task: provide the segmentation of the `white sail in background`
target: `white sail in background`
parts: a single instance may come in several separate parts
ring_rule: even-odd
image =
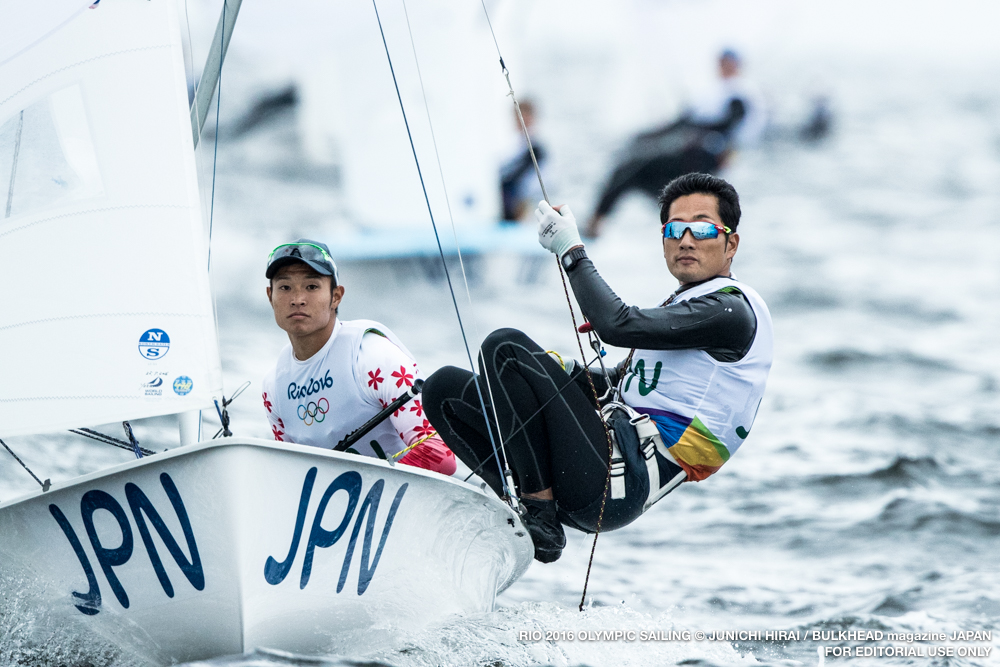
[[[0,436],[27,434],[205,408],[221,391],[221,371],[207,265],[207,238],[200,206],[178,16],[172,0],[106,0],[93,8],[74,12],[68,3],[61,16],[32,25],[32,36],[0,62],[0,422]],[[0,1],[9,31],[12,1]]]

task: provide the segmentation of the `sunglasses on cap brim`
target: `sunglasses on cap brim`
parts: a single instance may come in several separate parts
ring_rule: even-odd
[[[338,270],[336,264],[328,252],[320,246],[310,243],[297,242],[279,245],[270,253],[267,263],[269,267],[276,261],[286,258],[291,258],[328,265],[332,272],[335,285],[339,282]]]
[[[727,234],[731,234],[731,229],[726,226],[721,225],[708,221],[671,221],[663,225],[663,238],[680,239],[684,236],[686,231],[690,230],[694,238],[700,240],[717,238],[720,232]]]

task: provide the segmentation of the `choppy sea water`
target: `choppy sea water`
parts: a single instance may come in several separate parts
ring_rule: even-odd
[[[463,665],[995,664],[1000,634],[990,641],[880,642],[812,638],[812,632],[917,632],[1000,631],[1000,578],[996,555],[1000,549],[1000,298],[995,287],[1000,279],[1000,96],[997,61],[916,65],[901,59],[877,63],[844,59],[826,71],[836,114],[835,134],[811,147],[780,136],[741,154],[724,175],[741,191],[744,213],[735,272],[768,300],[776,326],[775,364],[753,433],[738,455],[709,481],[685,485],[629,527],[598,538],[585,612],[577,612],[592,539],[572,532],[561,561],[537,565],[500,597],[498,610],[414,632],[399,627],[390,649],[314,659],[269,652],[207,661],[204,665]],[[337,194],[297,163],[294,129],[280,117],[257,133],[220,143],[213,258],[226,389],[259,380],[284,343],[263,297],[262,259],[274,244],[303,233],[337,244],[316,213],[337,206]],[[441,278],[423,261],[349,263],[341,268],[348,291],[341,316],[379,319],[400,334],[428,372],[444,364],[466,365],[449,294]],[[544,263],[536,283],[519,282],[520,259],[498,255],[471,263],[471,305],[458,293],[473,344],[499,325],[519,327],[550,348],[572,352],[576,345],[554,263]],[[587,247],[601,272],[628,303],[653,305],[675,287],[659,253],[655,207],[637,197],[622,203],[603,238]],[[129,652],[46,625],[47,610],[10,598],[0,608],[0,664],[138,665]],[[45,478],[64,479],[126,460],[124,453],[56,436],[8,441]],[[580,117],[566,118],[563,135],[598,135],[583,146],[566,194],[582,219],[616,138]],[[817,648],[875,646],[991,648],[990,657],[820,657]],[[268,431],[253,388],[232,407],[237,432],[265,437]],[[803,79],[802,66],[791,63],[756,72],[778,98]],[[31,480],[9,460],[0,466],[0,498],[31,490]],[[691,632],[691,640],[593,639],[598,632]],[[715,634],[743,631],[747,639],[713,641]],[[795,632],[798,639],[765,639],[764,632]],[[234,108],[246,108],[253,96],[235,93]],[[168,428],[150,419],[146,434]],[[538,631],[542,640],[518,638]]]

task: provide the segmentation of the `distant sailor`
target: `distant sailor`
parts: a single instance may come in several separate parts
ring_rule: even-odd
[[[698,172],[715,173],[724,166],[736,148],[751,146],[759,140],[765,125],[764,101],[754,86],[742,76],[742,61],[735,51],[727,49],[720,55],[718,65],[719,76],[714,85],[699,96],[698,100],[678,121],[635,136],[603,188],[595,210],[586,227],[586,235],[593,238],[599,235],[605,218],[623,195],[636,190],[656,198],[665,183],[682,174]]]
[[[714,473],[737,451],[751,430],[771,366],[773,337],[770,313],[758,293],[732,276],[731,263],[740,243],[737,228],[741,214],[737,192],[728,182],[707,174],[697,173],[675,178],[660,195],[663,251],[668,270],[681,284],[659,307],[642,309],[624,304],[603,280],[587,256],[569,206],[554,209],[542,201],[536,211],[540,243],[560,258],[582,311],[605,344],[632,349],[625,361],[608,371],[621,407],[608,408],[615,444],[610,484],[605,492],[609,463],[609,442],[591,390],[580,367],[557,359],[518,330],[501,328],[483,342],[479,376],[455,367],[445,367],[430,375],[423,389],[428,416],[454,453],[501,495],[504,489],[474,385],[478,379],[484,396],[493,400],[487,418],[503,443],[526,513],[521,517],[533,538],[536,559],[548,563],[558,559],[565,544],[563,524],[591,533],[597,529],[603,499],[607,496],[600,530],[612,530],[628,524],[683,481],[702,481]],[[592,373],[600,395],[609,385],[598,369]]]
[[[505,161],[500,170],[500,182],[504,221],[512,222],[519,220],[531,211],[531,207],[542,195],[529,150],[518,118],[515,111],[514,120],[518,141],[518,146],[514,154]],[[519,105],[525,128],[531,139],[533,150],[540,169],[544,176],[548,152],[538,138],[534,130],[536,112],[534,103],[530,100],[522,100]]]
[[[280,352],[276,365],[263,381],[263,400],[275,440],[331,448],[409,388],[420,374],[415,360],[398,338],[385,326],[370,320],[342,321],[336,316],[346,288],[339,281],[338,271],[326,245],[304,238],[279,246],[270,254],[265,276],[271,281],[266,291],[278,326],[287,333],[290,343]],[[417,396],[369,433],[354,448],[356,453],[392,460],[450,475],[457,469],[454,455],[443,443],[425,415],[421,396]]]

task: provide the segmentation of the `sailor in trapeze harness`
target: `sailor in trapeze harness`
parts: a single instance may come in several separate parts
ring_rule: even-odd
[[[306,238],[276,247],[267,261],[266,276],[270,282],[266,292],[278,326],[288,334],[289,344],[280,353],[276,364],[263,381],[263,401],[275,440],[331,449],[413,386],[419,375],[418,365],[402,343],[385,325],[369,320],[344,321],[336,316],[345,291],[327,245]],[[455,457],[439,438],[425,416],[419,395],[379,424],[349,451],[452,475],[456,469]]]
[[[609,440],[581,366],[560,361],[517,329],[494,331],[482,344],[478,376],[457,367],[444,367],[428,377],[423,394],[428,417],[452,451],[500,495],[505,491],[494,461],[486,424],[501,438],[525,509],[522,518],[533,539],[536,560],[547,563],[558,559],[565,544],[564,525],[588,532],[612,530],[627,525],[684,481],[702,481],[721,468],[748,436],[761,400],[772,359],[772,328],[770,314],[759,294],[733,277],[730,266],[739,246],[740,207],[736,190],[725,180],[699,172],[674,179],[660,195],[662,244],[668,270],[681,284],[658,308],[626,306],[603,280],[587,256],[569,206],[554,209],[543,201],[537,210],[540,244],[558,256],[568,275],[575,295],[594,332],[607,344],[632,349],[626,360],[608,371],[608,378],[592,372],[598,393],[604,394],[604,411],[614,442],[609,482]],[[475,387],[477,380],[491,403],[484,418]]]

